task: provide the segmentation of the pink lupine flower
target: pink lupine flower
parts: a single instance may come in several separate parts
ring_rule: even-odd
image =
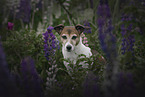
[[[82,37],[85,37],[85,35],[86,34],[82,33]]]
[[[84,40],[87,40],[87,37],[84,37]]]
[[[88,43],[88,41],[85,41],[85,43]]]
[[[85,46],[90,46],[87,44],[85,44]]]
[[[88,44],[87,38],[87,36],[86,38],[84,33],[82,33],[82,40],[84,45],[88,46],[88,45],[87,42]]]
[[[85,41],[83,41],[83,44],[85,44]]]
[[[8,30],[12,30],[14,25],[14,23],[8,22],[8,27],[7,25]]]

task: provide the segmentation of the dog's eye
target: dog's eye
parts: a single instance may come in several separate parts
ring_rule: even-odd
[[[67,39],[67,37],[66,36],[62,36],[63,39]]]
[[[77,37],[78,36],[74,36],[71,38],[75,40]]]

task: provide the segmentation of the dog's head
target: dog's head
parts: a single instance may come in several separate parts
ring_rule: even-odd
[[[53,28],[58,32],[58,33],[61,37],[61,41],[63,45],[64,46],[66,51],[70,52],[74,50],[75,46],[77,46],[79,44],[80,40],[81,34],[84,30],[86,27],[83,26],[79,24],[75,26],[65,26],[61,24]]]

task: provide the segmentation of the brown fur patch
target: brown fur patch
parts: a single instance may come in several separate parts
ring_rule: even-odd
[[[68,34],[70,35],[72,31],[71,29],[67,29]]]
[[[68,35],[77,34],[75,35],[79,36],[79,33],[78,32],[74,26],[65,26],[64,29],[63,29],[61,34],[70,34]]]

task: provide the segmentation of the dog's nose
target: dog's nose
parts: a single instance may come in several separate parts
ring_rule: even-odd
[[[69,45],[66,47],[68,51],[70,51],[72,47]]]

